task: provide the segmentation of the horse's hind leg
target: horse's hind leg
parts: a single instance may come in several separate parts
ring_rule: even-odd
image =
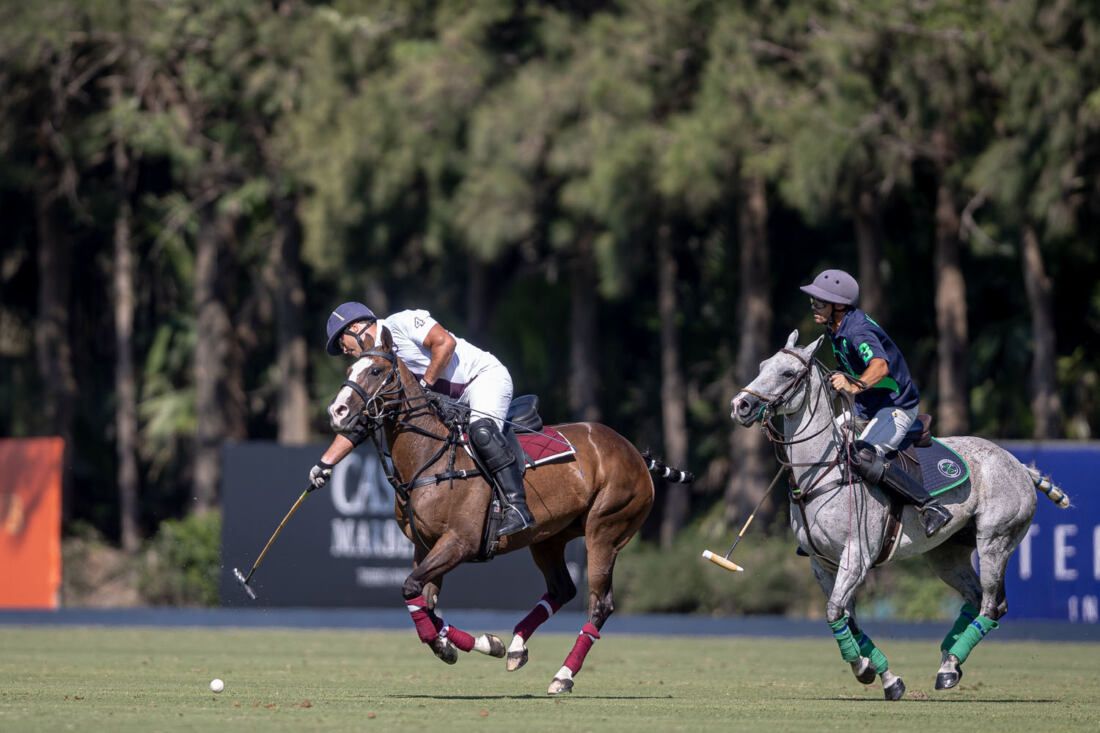
[[[549,686],[548,693],[552,695],[571,691],[574,684],[573,678],[580,670],[591,647],[600,637],[600,630],[614,609],[612,590],[613,567],[618,553],[640,527],[652,504],[652,494],[646,495],[623,489],[632,493],[627,500],[606,513],[600,513],[600,507],[592,507],[586,522],[587,561],[589,587],[588,622],[583,626],[569,655]],[[606,495],[609,503],[623,496],[623,493]]]
[[[978,575],[971,564],[971,555],[975,548],[974,544],[953,539],[927,552],[926,557],[934,572],[947,584],[962,596],[964,603],[952,627],[941,643],[941,666],[938,670],[935,685],[935,689],[949,689],[955,687],[961,679],[962,671],[958,658],[949,653],[949,649],[956,643],[959,637],[978,616],[982,595],[982,590]]]
[[[538,603],[514,628],[514,637],[508,648],[506,667],[508,671],[515,671],[525,665],[528,659],[527,641],[539,626],[576,596],[576,588],[569,573],[565,560],[565,548],[570,538],[557,536],[530,548],[533,559],[546,580],[547,590]]]
[[[1004,587],[1004,576],[1009,557],[1027,531],[1030,519],[1027,515],[1026,520],[1022,520],[1007,528],[1001,528],[994,534],[983,537],[979,526],[979,536],[976,542],[980,568],[978,580],[981,588],[980,613],[972,620],[962,618],[969,609],[965,606],[949,636],[956,635],[944,653],[944,659],[936,680],[936,689],[948,689],[957,685],[962,674],[961,667],[975,646],[991,631],[999,626],[998,621],[1007,611]],[[945,646],[951,639],[944,639]]]
[[[548,694],[552,695],[571,691],[574,685],[574,678],[579,672],[594,642],[600,638],[600,630],[614,609],[611,579],[612,570],[618,549],[604,546],[594,547],[590,546],[588,550],[589,588],[588,621],[582,628],[570,653],[548,688]]]

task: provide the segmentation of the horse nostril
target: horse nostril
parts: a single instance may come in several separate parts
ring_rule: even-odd
[[[338,405],[333,408],[333,413],[335,417],[342,417],[346,415],[348,411],[348,407],[345,405]]]
[[[739,416],[746,417],[752,412],[752,407],[747,400],[743,400],[738,403],[736,409]]]

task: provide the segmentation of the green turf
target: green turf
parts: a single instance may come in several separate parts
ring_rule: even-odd
[[[595,646],[571,696],[548,698],[544,691],[572,643],[572,636],[538,635],[530,642],[531,662],[517,673],[506,673],[502,660],[463,654],[455,667],[446,667],[417,642],[414,633],[376,633],[323,631],[0,628],[0,731],[75,730],[89,732],[198,730],[269,731],[338,730],[476,731],[765,731],[880,730],[931,733],[1097,730],[1100,724],[1100,645],[998,642],[994,636],[975,649],[959,689],[937,693],[931,688],[939,658],[937,643],[878,641],[910,689],[904,702],[885,703],[878,684],[865,688],[855,681],[824,626],[821,640],[768,640],[733,638],[665,638],[615,635],[613,619],[605,636]],[[213,676],[225,679],[226,691],[216,696],[206,687]]]

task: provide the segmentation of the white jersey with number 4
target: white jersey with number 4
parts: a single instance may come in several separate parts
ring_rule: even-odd
[[[403,310],[378,321],[379,327],[384,326],[390,330],[395,353],[418,378],[423,376],[431,362],[431,350],[423,345],[429,332],[438,322],[425,310]],[[457,399],[463,396],[467,386],[479,376],[503,367],[497,358],[490,353],[474,346],[461,338],[454,337],[456,342],[455,350],[449,362],[439,375],[434,386],[436,391]],[[511,386],[509,382],[508,389],[510,399]]]

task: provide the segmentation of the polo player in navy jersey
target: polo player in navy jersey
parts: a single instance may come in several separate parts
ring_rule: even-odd
[[[534,527],[535,522],[526,503],[521,467],[503,435],[504,421],[512,399],[513,385],[509,372],[495,356],[450,333],[425,310],[403,310],[380,320],[364,303],[346,302],[331,313],[327,323],[327,352],[332,355],[346,354],[358,359],[373,347],[383,326],[390,332],[395,354],[418,379],[430,398],[441,393],[471,408],[469,431],[471,444],[500,486],[508,506],[497,535],[502,537]],[[342,435],[338,435],[310,472],[309,479],[314,489],[323,486],[331,475],[333,466],[349,454],[357,443]]]
[[[810,285],[802,286],[799,290],[810,295],[814,321],[825,326],[838,365],[844,373],[834,374],[830,380],[834,389],[853,394],[855,407],[860,417],[870,421],[852,447],[852,462],[855,469],[865,480],[883,486],[918,508],[927,536],[931,536],[952,519],[951,513],[926,491],[922,483],[911,476],[892,459],[917,416],[919,393],[911,377],[906,361],[897,346],[880,325],[856,306],[859,298],[859,285],[851,275],[841,270],[830,269],[820,273]]]

